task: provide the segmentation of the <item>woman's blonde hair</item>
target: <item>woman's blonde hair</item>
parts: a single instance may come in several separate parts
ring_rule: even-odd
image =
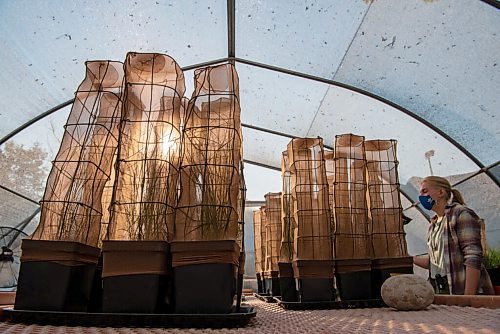
[[[458,190],[451,187],[451,185],[448,180],[442,177],[436,176],[429,176],[425,178],[424,178],[423,182],[425,182],[433,186],[441,188],[445,190],[447,195],[447,199],[451,198],[451,194],[453,194],[454,201],[460,203],[458,204],[464,205],[465,203],[462,195]]]

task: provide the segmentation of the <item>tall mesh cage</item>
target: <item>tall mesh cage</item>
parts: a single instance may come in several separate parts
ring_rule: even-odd
[[[236,240],[238,231],[238,198],[240,182],[240,168],[242,146],[238,78],[234,67],[231,63],[218,66],[195,70],[195,90],[188,106],[183,133],[183,152],[180,183],[180,198],[176,216],[176,225],[175,240]]]
[[[243,280],[245,272],[246,253],[245,246],[245,212],[246,190],[246,185],[244,176],[243,171],[243,162],[240,165],[240,186],[238,198],[238,230],[237,241],[240,251],[239,258],[237,288],[237,303],[236,308],[238,312],[240,310],[242,295],[243,284]]]
[[[281,164],[282,182],[281,212],[282,226],[282,231],[279,262],[286,263],[291,263],[293,259],[293,236],[296,225],[293,215],[292,206],[292,184],[290,168],[289,164],[288,151],[284,151],[282,154]]]
[[[75,100],[66,124],[62,141],[48,178],[45,192],[41,204],[41,214],[40,223],[33,235],[32,239],[76,241],[96,247],[100,239],[103,210],[101,199],[105,186],[111,175],[113,158],[118,143],[118,126],[121,115],[123,82],[123,64],[119,62],[105,61],[88,61],[86,65],[86,76],[75,94]]]
[[[42,201],[40,223],[30,240],[23,240],[20,274],[17,288],[15,308],[31,310],[73,311],[84,312],[93,309],[92,294],[94,277],[100,277],[96,271],[100,253],[101,223],[104,208],[101,202],[106,184],[111,179],[112,164],[118,141],[118,130],[122,109],[123,76],[123,63],[108,61],[88,61],[86,65],[86,77],[77,89],[74,102],[65,126],[62,142],[51,169]]]
[[[180,172],[179,202],[176,210],[174,240],[171,245],[174,286],[175,311],[179,313],[228,313],[232,308],[236,296],[234,284],[240,274],[238,269],[242,254],[238,238],[243,207],[242,146],[239,95],[239,82],[235,67],[231,63],[197,69],[194,78],[195,84],[194,91],[187,107],[182,134],[182,158]],[[210,283],[203,277],[211,277]],[[238,298],[235,307],[239,306]]]
[[[261,230],[262,226],[261,213],[261,209],[253,211],[253,215],[254,237],[254,246],[255,254],[254,261],[257,283],[258,293],[264,293],[263,282],[263,278],[262,255],[262,247],[263,249],[262,240],[262,234]]]
[[[290,141],[287,148],[290,161],[290,168],[292,185],[293,213],[296,224],[294,235],[294,256],[293,265],[294,277],[298,279],[299,301],[310,301],[333,300],[333,249],[331,241],[331,215],[328,202],[329,194],[324,159],[323,142],[321,138],[297,138]]]
[[[173,235],[174,211],[176,204],[176,194],[180,163],[180,125],[181,99],[185,92],[184,75],[178,64],[170,56],[159,54],[150,54],[128,53],[125,65],[125,79],[126,83],[124,108],[120,131],[120,137],[114,194],[111,206],[111,219],[108,239],[113,240],[171,240]]]
[[[263,283],[262,287],[263,289],[263,293],[267,293],[266,277],[267,277],[266,272],[267,262],[266,264],[267,244],[267,229],[266,231],[267,219],[266,206],[264,205],[259,208],[260,214],[260,219],[261,225],[260,223],[261,241],[260,267],[262,270],[262,275],[261,275]]]
[[[179,65],[170,56],[162,54],[129,52],[124,65],[125,77],[124,99],[115,168],[115,179],[111,196],[107,234],[103,242],[102,305],[103,312],[143,312],[148,313],[164,311],[169,307],[168,303],[171,298],[167,296],[169,281],[169,242],[173,237],[175,208],[177,203],[177,189],[180,164],[182,99],[185,91],[184,75]],[[149,286],[148,291],[134,291],[137,285]]]
[[[290,160],[290,168],[292,185],[293,215],[297,225],[294,235],[294,260],[332,260],[333,256],[331,241],[331,235],[330,212],[328,200],[328,186],[324,158],[323,143],[321,138],[298,138],[292,140],[288,145],[288,152]]]
[[[334,223],[334,243],[336,283],[341,300],[359,299],[364,300],[371,298],[371,265],[368,228],[369,224],[366,196],[366,165],[364,143],[364,137],[351,134],[344,134],[335,136],[334,151],[326,154],[327,173],[329,181],[333,223]]]
[[[398,174],[398,163],[396,155],[397,140],[370,140],[365,142],[368,176],[367,180],[371,219],[372,220],[371,235],[372,249],[374,258],[389,258],[404,257],[408,256],[402,217],[402,209],[400,195],[400,188]]]
[[[279,273],[278,261],[279,263],[279,254],[281,243],[282,224],[281,217],[281,192],[279,193],[268,193],[265,195],[266,209],[266,221],[265,225],[266,237],[266,257],[265,262],[266,266],[265,269],[266,285],[268,293],[272,295],[280,295],[279,283],[278,279]]]
[[[334,225],[334,251],[336,259],[370,259],[368,221],[368,211],[366,197],[366,164],[364,144],[364,137],[351,134],[344,134],[335,136],[333,160],[329,159],[333,154],[325,154],[327,162],[327,174],[329,179],[330,201]]]
[[[279,273],[280,293],[283,301],[296,301],[297,297],[296,290],[296,285],[293,272],[293,267],[292,263],[293,259],[293,249],[294,233],[296,225],[293,215],[292,206],[292,184],[288,151],[283,151],[281,159],[282,193],[281,200],[281,241],[278,266],[279,268]]]

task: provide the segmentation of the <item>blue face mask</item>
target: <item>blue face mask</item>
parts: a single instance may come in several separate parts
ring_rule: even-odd
[[[425,209],[430,210],[431,210],[433,206],[436,202],[428,195],[424,195],[426,196],[419,196],[419,200],[421,204]]]

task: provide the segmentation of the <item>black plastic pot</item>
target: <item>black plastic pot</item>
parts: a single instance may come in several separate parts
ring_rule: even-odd
[[[265,273],[265,283],[266,289],[265,293],[271,296],[279,296],[281,295],[280,286],[279,275],[279,271],[269,271]]]
[[[371,272],[371,259],[344,259],[342,260],[335,260],[335,271],[336,283],[339,294],[341,300],[367,300],[372,299]]]
[[[281,296],[281,300],[287,302],[293,302],[297,301],[297,292],[295,280],[293,276],[293,270],[292,263],[278,262],[279,272],[279,280]]]
[[[22,245],[23,255],[21,259],[21,264],[15,302],[15,310],[24,310],[55,311],[74,312],[87,312],[96,265],[98,261],[100,249],[76,242],[33,240],[24,239]]]
[[[103,241],[103,276],[102,280],[103,288],[102,311],[108,313],[167,313],[170,309],[171,290],[169,274],[171,274],[168,243],[164,241]]]
[[[413,274],[413,257],[402,257],[400,258],[388,258],[372,259],[371,268],[371,276],[372,294],[372,298],[379,299],[381,298],[381,287],[387,278],[391,277],[395,274]]]
[[[265,288],[262,276],[261,277],[261,273],[256,273],[258,294],[263,294],[265,290]]]
[[[335,299],[334,277],[333,271],[334,267],[334,262],[330,260],[297,260],[292,263],[298,291],[298,302],[309,302],[332,301]]]
[[[240,252],[238,244],[230,239],[220,241],[194,241],[172,242],[171,246],[173,269],[174,313],[209,314],[221,314],[234,312],[236,295],[238,267]]]
[[[489,275],[493,286],[500,286],[500,267],[496,267],[498,268],[488,268],[487,271]]]
[[[97,312],[102,312],[102,300],[103,296],[102,277],[102,268],[103,262],[102,253],[101,253],[97,264],[95,270],[90,295],[90,299],[88,305],[88,312],[96,313]]]

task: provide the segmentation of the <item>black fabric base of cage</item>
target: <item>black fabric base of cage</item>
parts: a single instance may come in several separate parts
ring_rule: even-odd
[[[382,269],[374,267],[371,271],[372,298],[377,299],[381,299],[381,288],[386,279],[390,278],[394,274],[413,274],[413,264],[409,263],[408,267],[403,267],[399,266],[394,268],[384,268]]]
[[[6,309],[3,310],[4,320],[15,323],[23,323],[27,324],[75,326],[96,327],[144,327],[167,328],[220,328],[241,327],[247,325],[250,320],[256,316],[256,309],[245,305],[240,308],[240,312],[225,314],[148,314],[126,313],[95,313],[73,312],[33,311]]]
[[[301,279],[297,279],[298,291],[298,302],[312,302],[331,301],[335,300],[334,278],[303,278]]]
[[[276,301],[275,297],[267,294],[262,294],[254,293],[254,296],[258,299],[267,303],[275,303]],[[280,298],[279,295],[278,298]]]
[[[237,278],[236,298],[236,312],[239,312],[240,307],[241,307],[243,284],[243,274],[238,273]]]
[[[96,265],[94,264],[85,264],[72,266],[46,261],[21,262],[21,264],[15,302],[15,310],[33,310],[56,311],[79,312],[87,312],[89,301]]]
[[[297,293],[296,284],[295,278],[291,277],[280,277],[279,280],[281,296],[281,299],[284,301],[294,302],[298,301],[297,297]]]
[[[337,288],[339,293],[340,299],[344,301],[357,300],[368,300],[372,299],[371,272],[370,270],[366,271],[356,271],[345,273],[335,273],[336,279]]]
[[[280,299],[279,297],[275,297],[276,300],[279,306],[286,310],[306,310],[329,309],[342,309],[365,308],[375,308],[386,307],[385,303],[380,299],[361,300],[339,301],[329,301],[307,302],[287,302]]]
[[[281,295],[280,286],[280,281],[276,271],[276,277],[268,277],[265,279],[266,293],[267,294],[274,296],[279,296]]]
[[[139,274],[135,275],[127,275],[106,277],[102,279],[103,287],[102,311],[108,313],[165,313],[169,311],[169,280],[166,275],[150,274]]]
[[[265,292],[265,286],[264,282],[260,273],[256,273],[257,285],[257,290],[259,294],[261,294]]]
[[[231,313],[235,307],[234,303],[236,295],[236,285],[235,268],[234,264],[220,263],[212,264],[199,264],[173,267],[174,313],[215,314]]]

